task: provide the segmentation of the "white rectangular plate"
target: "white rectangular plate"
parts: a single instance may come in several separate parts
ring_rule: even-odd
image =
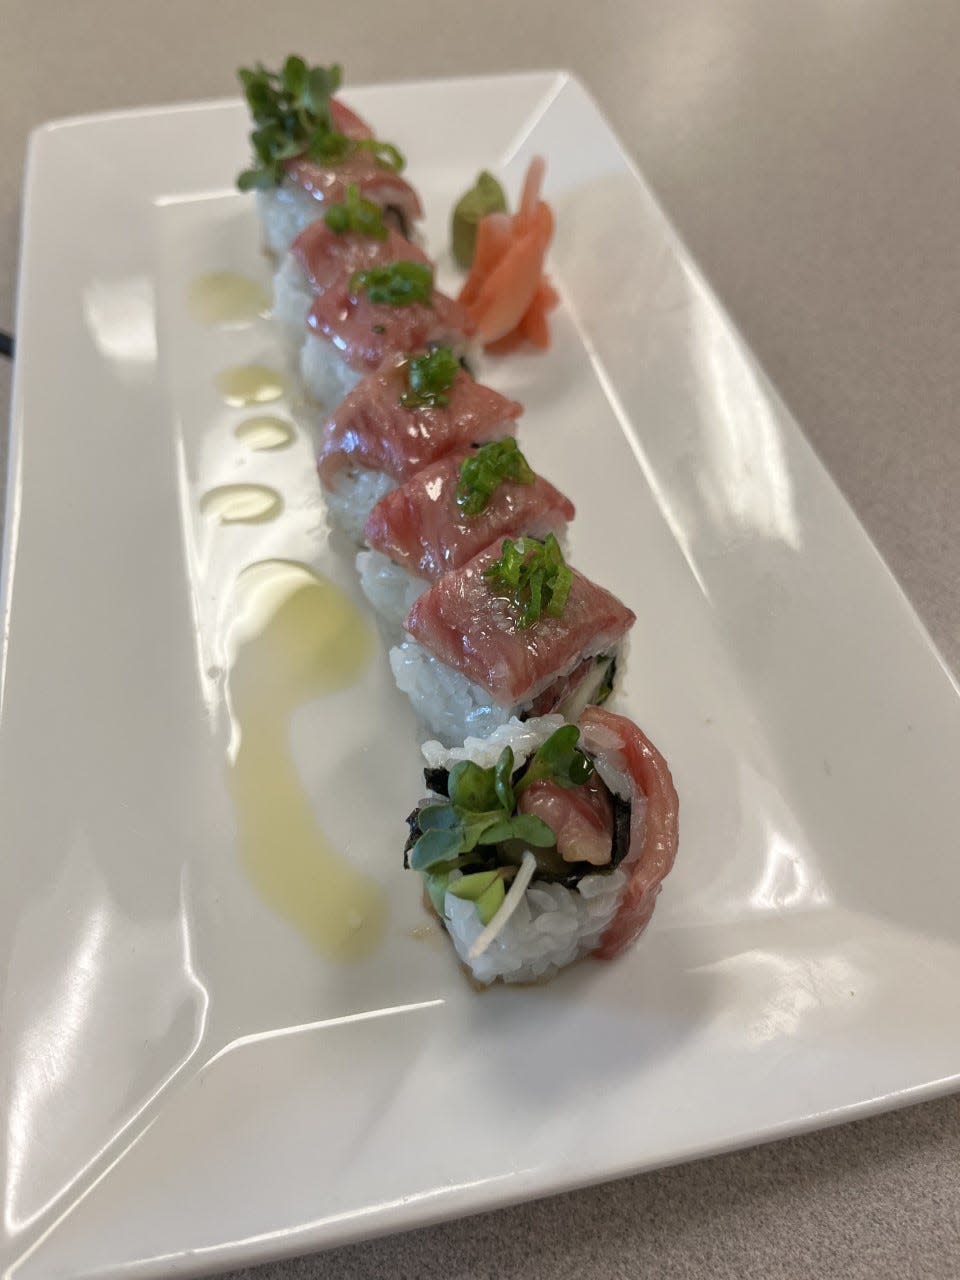
[[[360,963],[335,964],[262,896],[242,865],[227,778],[228,718],[219,659],[234,578],[245,563],[269,557],[306,559],[359,599],[350,562],[329,544],[305,435],[286,453],[248,453],[231,431],[243,414],[220,402],[212,381],[224,365],[280,359],[268,322],[217,333],[194,324],[184,299],[197,272],[230,268],[266,279],[251,202],[231,185],[246,156],[246,115],[236,102],[147,111],[52,124],[33,137],[27,189],[4,579],[0,791],[3,875],[4,1258],[18,1276],[152,1275],[225,1266],[354,1240],[849,1118],[954,1088],[960,1068],[960,872],[956,836],[960,699],[917,619],[579,83],[560,73],[358,89],[349,99],[404,148],[428,212],[428,247],[443,253],[450,204],[482,166],[504,174],[513,195],[530,154],[545,154],[558,228],[550,269],[563,294],[550,353],[488,362],[483,376],[527,405],[520,438],[534,463],[578,502],[572,558],[639,614],[619,705],[645,728],[671,761],[681,799],[681,850],[647,935],[615,964],[582,963],[542,989],[472,991],[437,931],[425,937],[418,881],[400,868],[404,817],[419,793],[416,726],[379,653],[358,687],[302,706],[284,734],[317,822],[343,857],[382,886],[390,908],[383,942]],[[272,524],[219,528],[199,516],[200,495],[237,479],[275,486],[287,505]]]

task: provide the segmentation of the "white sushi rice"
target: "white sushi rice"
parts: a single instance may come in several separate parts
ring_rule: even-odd
[[[351,368],[334,342],[330,341],[307,330],[299,355],[299,371],[301,380],[309,397],[332,411],[360,381],[364,374]]]
[[[470,950],[484,929],[474,903],[447,892],[444,899],[444,921],[458,955],[477,981],[487,985],[498,979],[511,984],[547,979],[579,957],[594,950],[617,911],[628,881],[625,873],[618,868],[608,873],[585,875],[573,890],[559,884],[534,881],[524,892],[522,900],[492,942],[480,955],[471,957]],[[434,740],[424,744],[421,751],[429,767],[448,767],[467,758],[486,768],[493,766],[505,746],[510,745],[519,765],[565,722],[562,716],[551,715],[522,722],[514,718],[500,726],[486,739],[470,738],[459,748],[447,749]],[[451,875],[451,882],[460,877],[458,872]]]
[[[288,346],[298,355],[306,334],[307,319],[313,300],[313,295],[308,278],[297,258],[289,252],[284,257],[273,278],[273,319]]]
[[[534,689],[525,703],[503,706],[492,702],[489,691],[477,684],[472,683],[461,673],[446,665],[408,634],[390,650],[390,662],[398,687],[408,695],[418,716],[437,737],[448,746],[473,736],[486,737],[526,705],[530,705],[542,690]],[[566,719],[574,720],[595,696],[605,677],[604,670],[598,666],[595,677],[583,683],[561,706]],[[586,655],[581,653],[552,675],[543,687],[547,687],[575,669]],[[610,652],[622,653],[622,645]]]
[[[619,868],[608,873],[585,875],[574,890],[555,883],[537,882],[528,887],[521,902],[497,938],[478,956],[469,959],[470,948],[484,929],[474,903],[447,892],[444,901],[445,924],[458,955],[477,981],[488,984],[498,979],[508,983],[532,982],[552,977],[558,970],[594,949],[616,913],[628,879]]]
[[[286,254],[297,235],[308,225],[323,214],[323,203],[297,184],[286,178],[280,186],[256,192],[257,211],[261,224],[264,248],[278,260]]]
[[[387,473],[364,468],[345,468],[338,474],[336,487],[324,489],[328,513],[332,522],[340,528],[357,544],[363,544],[363,531],[366,520],[374,505],[387,493],[398,486],[396,480]]]
[[[300,232],[323,215],[326,203],[286,177],[279,187],[256,192],[257,213],[261,224],[263,247],[277,262],[285,255]],[[381,190],[366,188],[364,195],[375,203],[389,207],[391,192],[387,189]],[[413,244],[422,245],[422,237],[416,228],[406,228],[406,236]]]
[[[430,585],[427,580],[413,575],[377,550],[364,550],[357,555],[356,564],[362,590],[389,630],[396,633],[398,640],[402,631],[404,618],[416,599]]]
[[[491,694],[481,686],[468,681],[465,676],[442,663],[407,634],[401,643],[390,649],[390,662],[398,688],[408,695],[416,713],[432,732],[448,746],[470,737],[486,737],[510,719],[514,708],[491,703]]]
[[[448,747],[433,739],[422,744],[421,752],[429,768],[449,768],[455,764],[468,759],[484,768],[494,767],[505,746],[512,747],[517,765],[522,763],[565,723],[563,716],[556,714],[521,721],[515,717],[509,719],[485,737],[467,737],[461,746]]]
[[[364,375],[352,369],[335,343],[313,332],[306,323],[314,297],[307,275],[294,255],[287,253],[273,277],[273,318],[284,341],[288,356],[297,369],[305,390],[311,401],[333,410]]]

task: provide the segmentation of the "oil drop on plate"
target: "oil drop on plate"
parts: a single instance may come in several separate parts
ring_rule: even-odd
[[[264,523],[277,517],[283,509],[283,499],[277,491],[267,486],[258,484],[228,484],[211,489],[201,497],[199,506],[202,514],[210,517],[222,524],[251,523]]]
[[[290,719],[299,707],[357,683],[373,657],[374,647],[370,625],[341,588],[302,564],[270,559],[245,568],[236,582],[237,618],[227,642],[231,653],[228,688],[233,730],[229,753],[229,784],[238,819],[240,858],[257,889],[275,911],[293,923],[325,957],[342,961],[363,958],[379,944],[386,925],[386,897],[382,888],[335,849],[320,829],[290,749]]]
[[[187,294],[187,305],[192,318],[201,324],[209,327],[230,329],[244,327],[269,314],[270,299],[260,284],[247,276],[232,271],[214,271],[200,274],[191,281]]]
[[[260,415],[245,419],[238,424],[234,431],[235,437],[253,451],[275,451],[289,446],[295,438],[295,429],[287,419],[272,415]]]
[[[217,375],[216,385],[227,404],[237,408],[269,403],[281,398],[285,391],[283,376],[272,368],[257,364],[226,367]]]

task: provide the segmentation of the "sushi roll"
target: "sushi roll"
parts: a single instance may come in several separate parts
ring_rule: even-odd
[[[273,316],[295,357],[299,356],[308,332],[308,318],[315,301],[332,288],[346,289],[353,273],[404,260],[428,263],[422,251],[385,223],[378,208],[364,201],[355,187],[349,187],[342,202],[329,204],[323,216],[310,223],[294,240],[273,279]]]
[[[574,518],[574,505],[546,479],[533,472],[513,436],[458,450],[416,472],[409,480],[383,497],[372,510],[363,528],[368,550],[358,553],[357,566],[365,594],[390,627],[398,627],[416,598],[446,571],[459,568],[498,538],[528,534],[541,540],[553,533],[562,544],[568,522]]]
[[[385,218],[405,236],[413,236],[416,222],[422,217],[421,203],[415,189],[400,175],[405,163],[396,146],[377,140],[371,127],[335,95],[342,79],[339,66],[311,68],[296,55],[287,58],[280,72],[270,72],[261,65],[238,72],[255,127],[250,137],[254,152],[254,164],[237,178],[241,190],[255,190],[265,252],[279,262],[299,232],[320,216],[328,202],[342,200],[348,185],[357,188],[362,196],[383,210]]]
[[[316,222],[299,235],[274,279],[274,314],[292,347],[304,387],[313,401],[333,408],[364,376],[377,368],[387,357],[445,344],[459,356],[466,352],[472,325],[464,308],[433,287],[433,267],[421,249],[384,225],[375,206],[368,206],[351,190],[344,204],[332,205],[321,222]]]
[[[365,521],[379,499],[428,465],[458,449],[513,434],[522,406],[476,381],[461,368],[451,348],[440,347],[420,355],[393,357],[360,382],[346,397],[323,427],[318,449],[318,471],[331,519],[358,543],[362,541]]]
[[[471,736],[485,736],[515,716],[521,719],[557,712],[574,719],[585,704],[603,701],[612,690],[618,658],[635,615],[613,595],[567,565],[557,540],[550,534],[543,542],[531,537],[499,540],[458,569],[447,572],[416,600],[404,621],[405,640],[391,649],[390,660],[398,687],[408,694],[416,712],[438,738],[449,744]]]
[[[658,750],[630,720],[601,708],[588,707],[574,725],[555,715],[504,724],[486,739],[472,738],[451,751],[434,740],[423,745],[428,792],[411,814],[403,864],[422,874],[426,899],[443,924],[461,962],[479,984],[543,981],[584,954],[610,959],[622,952],[648,924],[663,880],[673,865],[678,843],[678,799],[667,764]]]
[[[448,346],[458,358],[466,353],[473,324],[462,306],[433,287],[433,268],[419,249],[409,243],[402,258],[393,257],[394,247],[390,242],[380,247],[379,261],[344,276],[321,294],[315,295],[307,317],[307,329],[299,359],[300,374],[308,395],[317,403],[334,406],[365,376],[378,368],[387,358],[438,346]]]

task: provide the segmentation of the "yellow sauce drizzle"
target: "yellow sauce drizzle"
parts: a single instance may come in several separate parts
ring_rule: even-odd
[[[386,897],[382,888],[338,853],[320,830],[289,747],[290,717],[304,704],[355,684],[373,657],[373,637],[365,619],[339,587],[300,564],[271,559],[245,569],[237,581],[239,617],[232,639],[234,653],[229,673],[229,694],[234,726],[229,781],[238,819],[241,860],[266,902],[307,936],[322,954],[336,960],[358,960],[380,943],[386,924]],[[309,789],[324,793],[322,765],[306,781]]]
[[[289,446],[295,438],[295,432],[292,424],[284,418],[270,415],[263,415],[245,419],[236,426],[234,434],[236,438],[255,451],[269,451],[278,450]]]
[[[238,328],[252,323],[269,312],[270,300],[261,286],[249,277],[229,271],[201,273],[190,284],[187,296],[187,303],[190,314],[199,323],[214,328]]]
[[[283,500],[277,491],[265,485],[253,484],[231,484],[216,487],[204,494],[200,500],[201,513],[218,521],[222,524],[247,523],[264,523],[277,517],[283,508]]]
[[[262,365],[229,366],[217,375],[216,385],[227,404],[233,407],[243,407],[268,403],[281,398],[285,390],[283,378],[277,371]]]

